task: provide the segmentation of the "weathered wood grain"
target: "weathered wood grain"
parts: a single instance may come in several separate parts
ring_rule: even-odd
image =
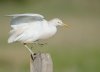
[[[33,53],[35,54],[31,55],[30,64],[30,72],[53,72],[53,63],[51,57],[49,53]]]

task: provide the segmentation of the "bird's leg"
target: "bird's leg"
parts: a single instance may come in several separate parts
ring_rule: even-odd
[[[46,44],[48,43],[41,40],[37,40],[36,43],[36,45],[40,45],[38,46],[42,47]]]
[[[42,47],[48,43],[38,43],[38,45],[42,46]]]
[[[32,50],[28,47],[26,43],[24,43],[24,45],[32,55],[34,54]]]
[[[38,42],[32,42],[31,49],[33,49],[37,43]]]

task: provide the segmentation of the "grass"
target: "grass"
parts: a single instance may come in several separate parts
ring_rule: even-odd
[[[53,60],[54,66],[54,72],[99,72],[100,70],[100,55],[99,57],[100,53],[100,49],[98,48],[80,48],[82,49],[78,48],[60,48],[62,49],[56,48],[55,47],[50,50],[49,48],[49,52],[51,55]],[[17,48],[13,49],[14,48],[9,48],[10,50],[3,51],[3,49],[1,53],[3,55],[1,56],[0,57],[0,71],[3,72],[17,72],[15,71],[20,72],[29,72],[29,53],[23,49],[18,48],[17,50]],[[4,52],[8,52],[6,53],[4,55]]]

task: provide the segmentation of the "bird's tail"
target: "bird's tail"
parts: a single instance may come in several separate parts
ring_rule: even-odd
[[[10,38],[9,36],[8,43],[13,43],[15,38],[11,36]]]
[[[8,43],[12,43],[17,41],[20,37],[19,37],[23,32],[25,30],[16,29],[12,29],[10,32],[10,36],[8,40]]]
[[[14,34],[14,30],[11,30],[10,33],[10,37],[8,39],[8,43],[13,43],[15,39],[16,35]]]

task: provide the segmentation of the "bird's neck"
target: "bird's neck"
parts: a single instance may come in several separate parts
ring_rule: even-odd
[[[57,27],[57,25],[54,21],[50,20],[48,23],[49,25]]]
[[[45,20],[43,20],[42,26],[45,28],[49,27],[48,26],[48,22]]]

